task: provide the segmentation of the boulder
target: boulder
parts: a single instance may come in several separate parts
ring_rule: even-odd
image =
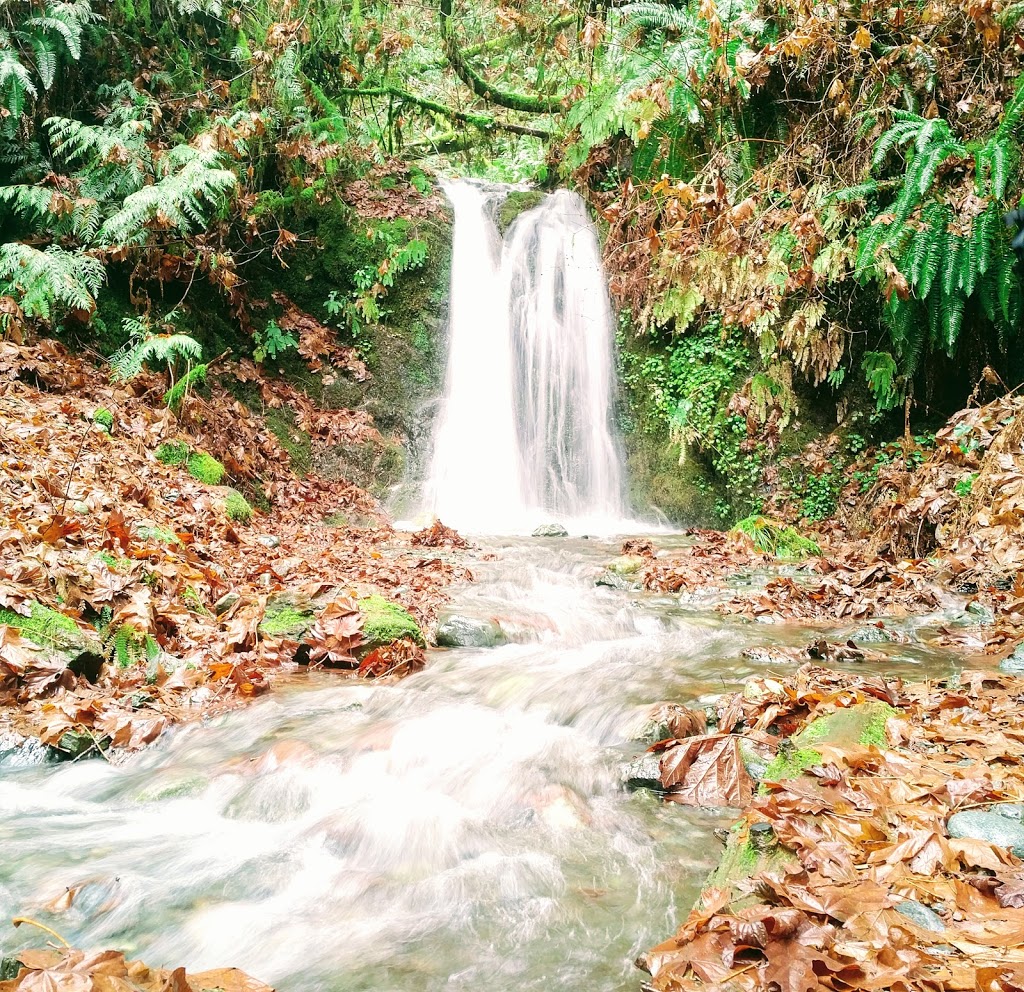
[[[392,602],[377,594],[357,600],[363,619],[362,635],[364,644],[359,649],[362,654],[404,638],[409,639],[421,646],[425,646],[425,639],[419,626],[410,613],[397,603]]]
[[[1024,857],[1024,823],[988,809],[986,810],[966,810],[955,813],[948,818],[946,825],[949,836],[953,838],[965,838],[985,841],[999,847],[1007,848],[1018,857]]]
[[[644,753],[621,766],[621,774],[622,780],[626,787],[633,790],[642,788],[655,790],[660,792],[664,790],[661,780],[660,759],[656,754]]]
[[[28,616],[7,608],[0,608],[0,625],[15,628],[26,641],[40,649],[47,657],[63,662],[64,666],[74,673],[95,682],[99,676],[104,660],[103,647],[95,631],[81,626],[71,617],[35,601],[29,604],[30,612]]]
[[[479,619],[456,614],[450,614],[443,618],[437,629],[436,642],[439,646],[452,647],[492,648],[507,644],[507,638],[499,623],[492,619]]]
[[[537,537],[568,537],[568,530],[562,525],[557,523],[548,523],[537,527],[533,532],[532,536]]]

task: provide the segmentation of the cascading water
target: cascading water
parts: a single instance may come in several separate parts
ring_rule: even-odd
[[[565,190],[550,195],[537,207],[520,215],[502,240],[492,213],[507,191],[457,181],[444,186],[455,211],[447,381],[427,487],[427,509],[452,526],[483,533],[512,533],[554,520],[582,529],[608,532],[621,529],[625,513],[621,461],[610,419],[614,382],[613,322],[597,237],[581,198]]]

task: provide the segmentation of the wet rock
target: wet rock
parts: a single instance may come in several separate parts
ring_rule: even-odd
[[[619,590],[632,591],[638,589],[638,583],[631,580],[621,575],[609,572],[606,572],[595,579],[595,586],[600,587],[605,587]]]
[[[624,576],[633,575],[639,572],[645,567],[647,563],[646,559],[640,556],[632,555],[624,555],[618,557],[607,563],[606,569],[613,574]]]
[[[771,749],[764,745],[758,744],[746,738],[741,738],[739,744],[740,757],[748,774],[756,782],[763,781],[767,769],[772,760],[773,756]]]
[[[281,539],[275,535],[260,535],[256,537],[258,542],[269,549],[273,549],[278,548],[281,544]]]
[[[657,755],[645,753],[622,765],[621,770],[622,779],[627,788],[635,790],[643,788],[659,791],[665,791],[661,781],[660,760]]]
[[[568,537],[568,530],[562,525],[557,523],[550,523],[541,525],[535,529],[532,536],[537,537]]]
[[[456,614],[449,614],[439,624],[436,635],[436,641],[439,646],[452,647],[492,648],[507,644],[507,638],[499,623],[490,619],[483,620]]]
[[[941,932],[947,929],[942,919],[931,909],[918,901],[910,899],[906,899],[895,907],[899,913],[921,928],[935,932]]]
[[[62,734],[57,743],[52,749],[52,754],[60,760],[75,760],[86,757],[101,757],[102,753],[109,747],[110,742],[109,738],[96,736],[84,731],[69,730]]]
[[[0,766],[28,766],[46,763],[50,758],[50,749],[37,738],[24,736],[14,732],[0,732]]]
[[[1002,803],[990,807],[990,811],[999,815],[1018,822],[1024,823],[1024,804],[1016,803]]]
[[[226,613],[241,600],[240,593],[230,591],[217,600],[214,606],[214,612],[218,617]]]
[[[966,810],[950,815],[946,825],[949,836],[953,838],[965,838],[985,841],[997,846],[1009,849],[1018,857],[1024,857],[1024,823],[990,810]]]
[[[869,625],[855,629],[850,635],[850,640],[858,644],[863,643],[874,643],[901,642],[903,638],[887,628],[877,625]]]
[[[1024,645],[1019,645],[1010,656],[1002,660],[998,665],[999,671],[1010,674],[1024,674]]]
[[[966,614],[975,622],[983,624],[991,624],[995,622],[995,616],[992,609],[976,601],[971,601],[966,608]]]

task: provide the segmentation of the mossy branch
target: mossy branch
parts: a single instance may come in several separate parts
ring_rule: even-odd
[[[552,135],[545,129],[501,121],[488,114],[479,114],[459,110],[395,87],[368,87],[366,88],[348,88],[337,91],[339,95],[353,97],[387,96],[396,100],[413,104],[423,109],[470,125],[488,133],[498,130],[521,135],[537,137],[547,141]]]
[[[494,104],[525,113],[555,113],[562,110],[562,97],[541,97],[501,90],[495,87],[470,67],[458,44],[452,13],[452,0],[440,0],[440,29],[446,57],[456,74],[477,96]]]

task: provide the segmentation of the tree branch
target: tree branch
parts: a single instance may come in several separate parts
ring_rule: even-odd
[[[478,97],[506,108],[526,113],[555,113],[562,109],[562,99],[558,97],[539,97],[497,89],[470,67],[458,45],[452,15],[452,0],[439,0],[440,28],[446,56],[455,73]]]
[[[488,114],[478,114],[459,110],[395,87],[369,87],[367,88],[347,88],[336,91],[338,95],[354,97],[365,96],[386,96],[415,105],[423,109],[473,126],[484,132],[503,131],[510,133],[535,137],[546,140],[552,135],[545,129],[501,121]]]

